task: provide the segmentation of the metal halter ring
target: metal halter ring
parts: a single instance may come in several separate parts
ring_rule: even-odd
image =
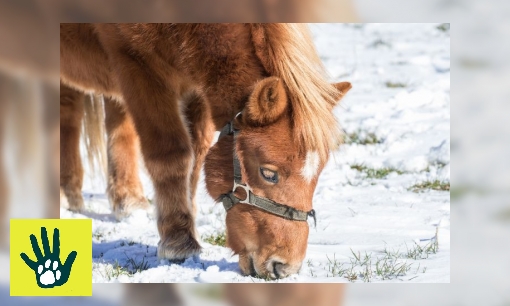
[[[235,182],[234,181],[234,186],[232,192],[233,194],[239,186],[241,188],[246,192],[246,198],[243,200],[239,199],[239,203],[250,204],[250,193],[252,193],[252,191],[251,187],[248,186],[243,184],[238,184]]]

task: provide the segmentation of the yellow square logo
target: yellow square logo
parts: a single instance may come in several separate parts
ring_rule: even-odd
[[[88,219],[11,219],[10,224],[10,296],[92,296],[92,221]]]

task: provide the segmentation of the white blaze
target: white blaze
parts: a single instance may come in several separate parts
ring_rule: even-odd
[[[318,153],[314,151],[310,152],[308,152],[306,158],[305,163],[301,171],[301,175],[304,177],[307,182],[310,182],[317,174],[319,168],[320,162],[320,158]]]

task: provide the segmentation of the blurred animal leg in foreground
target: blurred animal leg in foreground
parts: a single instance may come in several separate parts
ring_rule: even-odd
[[[272,305],[285,306],[305,305],[324,306],[341,306],[344,294],[345,284],[250,284],[225,284],[225,291],[226,300],[233,306],[268,306]]]
[[[7,114],[7,105],[6,96],[4,92],[4,88],[0,87],[0,247],[4,247],[3,246],[7,238],[6,232],[7,232],[6,228],[8,219],[7,215],[9,198],[9,192],[7,180],[7,174],[5,170],[4,162],[4,148],[5,146],[4,141],[4,136],[6,126],[5,126]],[[0,86],[4,85],[3,79],[1,74],[0,77]]]
[[[60,171],[60,153],[58,149],[60,146],[60,117],[58,108],[59,94],[59,88],[51,84],[42,84],[42,91],[44,118],[44,127],[45,159],[46,187],[46,205],[45,218],[60,218],[59,201],[59,185],[60,179],[59,175]]]
[[[158,306],[181,306],[183,303],[177,288],[176,284],[124,284],[124,292],[123,305],[128,306],[141,306],[145,305]]]

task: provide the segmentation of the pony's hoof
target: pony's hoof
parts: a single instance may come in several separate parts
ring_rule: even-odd
[[[83,206],[69,206],[68,210],[74,213],[82,213],[84,209],[83,210]]]
[[[84,206],[84,202],[83,198],[80,194],[76,196],[66,196],[64,192],[63,193],[61,189],[60,196],[60,206],[67,209],[72,212],[79,213],[83,211]]]
[[[148,200],[144,197],[129,197],[131,198],[126,198],[122,200],[117,203],[114,203],[113,212],[118,222],[130,216],[135,211],[140,210],[149,211],[151,206]]]
[[[165,240],[161,240],[158,244],[158,248],[157,252],[158,258],[165,259],[175,262],[180,262],[190,257],[197,255],[201,252],[201,247],[197,241],[189,234],[183,234],[182,238],[174,236],[171,238],[166,238]]]

